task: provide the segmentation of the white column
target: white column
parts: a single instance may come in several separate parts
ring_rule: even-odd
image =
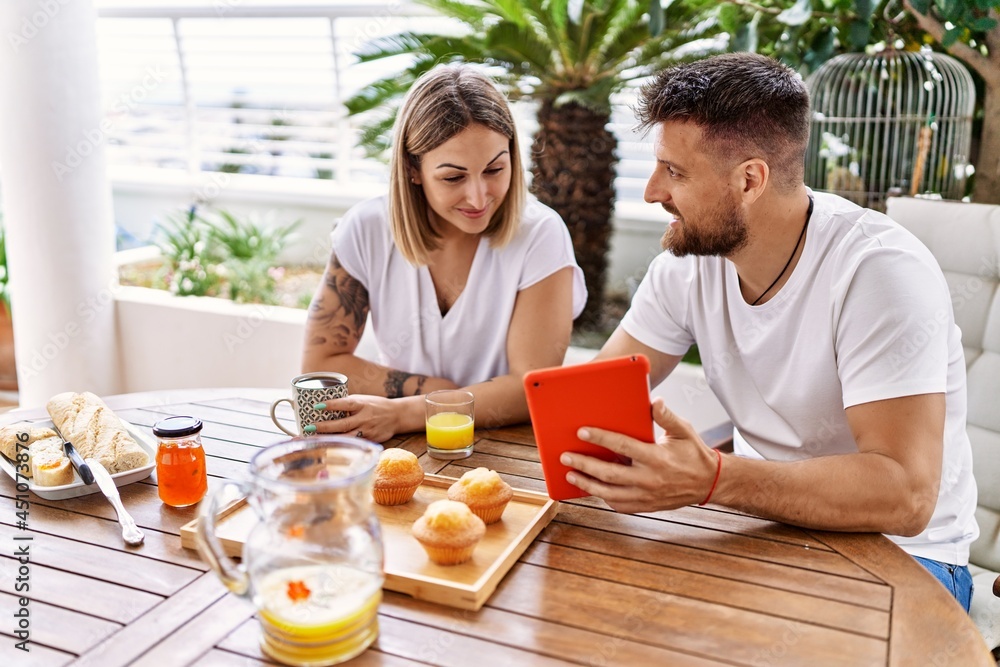
[[[110,183],[106,175],[104,140],[109,126],[101,111],[95,26],[96,13],[91,0],[1,0],[0,15],[0,170],[21,406],[43,405],[52,394],[69,390],[111,394],[120,390],[113,295],[118,283],[112,264],[115,240]]]

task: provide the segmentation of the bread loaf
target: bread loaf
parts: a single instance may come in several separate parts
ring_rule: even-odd
[[[112,474],[127,471],[146,465],[149,461],[148,455],[126,431],[121,421],[99,397],[89,392],[80,393],[66,392],[52,397],[47,404],[47,410],[55,425],[64,438],[73,444],[83,458],[95,458]]]
[[[35,426],[28,421],[0,427],[0,452],[13,462],[17,460],[18,446],[19,441],[25,447],[36,441],[57,436],[51,428]]]
[[[69,459],[64,452],[61,439],[57,436],[33,442],[29,447],[31,475],[35,484],[41,486],[56,486],[73,483],[74,479],[74,470]]]

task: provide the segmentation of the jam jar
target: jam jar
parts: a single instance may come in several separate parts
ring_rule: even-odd
[[[156,468],[159,497],[165,504],[175,507],[185,507],[198,503],[205,495],[208,489],[205,456],[200,436],[203,424],[200,420],[189,416],[174,416],[158,421],[153,428],[153,433],[159,441],[156,457]]]

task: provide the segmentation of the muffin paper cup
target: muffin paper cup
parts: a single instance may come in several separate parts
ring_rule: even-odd
[[[477,543],[466,547],[435,547],[421,543],[431,561],[439,565],[456,565],[470,560],[478,542]]]
[[[411,499],[419,485],[405,487],[377,488],[373,489],[373,495],[374,501],[378,504],[387,506],[405,504]]]
[[[478,508],[470,506],[470,510],[482,519],[485,524],[489,525],[495,523],[500,520],[508,502],[505,502],[501,504],[494,506]]]

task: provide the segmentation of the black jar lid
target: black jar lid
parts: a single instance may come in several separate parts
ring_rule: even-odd
[[[153,428],[153,434],[158,437],[175,438],[187,436],[199,433],[202,429],[203,425],[200,419],[188,416],[174,416],[156,422]]]

